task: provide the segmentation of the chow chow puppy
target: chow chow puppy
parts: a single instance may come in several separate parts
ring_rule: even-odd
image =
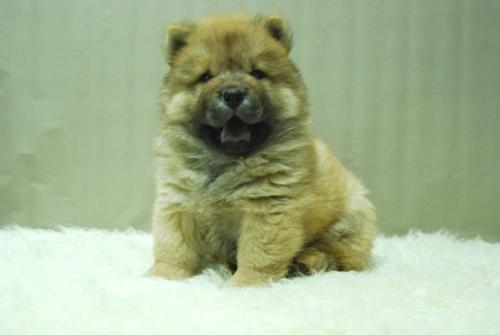
[[[194,23],[186,22],[170,24],[165,31],[166,57],[170,70],[165,77],[160,102],[162,113],[160,134],[154,148],[157,157],[156,196],[153,218],[155,265],[149,270],[150,275],[176,279],[192,276],[211,263],[226,263],[235,271],[230,281],[235,285],[256,285],[279,279],[294,271],[311,272],[326,270],[362,270],[367,264],[375,235],[375,208],[365,196],[367,192],[358,179],[340,163],[326,145],[311,134],[306,89],[298,70],[289,57],[292,41],[288,25],[280,15],[272,14],[250,17],[242,13],[206,18]]]

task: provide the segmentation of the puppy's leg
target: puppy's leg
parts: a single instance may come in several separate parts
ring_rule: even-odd
[[[245,285],[253,285],[260,284],[283,277],[294,255],[299,251],[303,244],[304,236],[303,229],[299,223],[293,221],[290,217],[283,214],[272,214],[268,215],[260,214],[247,214],[243,220],[238,244],[237,259],[238,266],[236,272],[231,279],[231,283],[238,286]]]
[[[306,273],[324,270],[336,270],[345,271],[354,270],[359,271],[366,267],[370,259],[370,255],[376,233],[375,221],[376,217],[374,207],[371,203],[365,196],[366,191],[359,183],[354,191],[348,199],[346,205],[343,217],[339,222],[335,223],[325,232],[321,234],[314,240],[306,245],[303,250],[298,253],[291,266],[291,272],[299,272]]]
[[[194,227],[195,222],[193,218],[190,214],[183,212],[175,212],[164,216],[156,215],[153,222],[154,236],[154,247],[155,263],[147,274],[153,276],[159,276],[171,279],[180,279],[192,276],[199,270],[200,262],[200,258],[197,249]]]

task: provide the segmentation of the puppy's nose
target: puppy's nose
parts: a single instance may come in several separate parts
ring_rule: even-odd
[[[222,95],[223,98],[226,105],[234,109],[241,105],[241,104],[247,91],[243,88],[239,87],[237,88],[227,88],[223,90]]]

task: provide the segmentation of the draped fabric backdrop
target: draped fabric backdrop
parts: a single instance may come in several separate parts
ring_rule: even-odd
[[[266,1],[212,1],[54,0],[45,2],[4,0],[0,2],[0,225],[14,224],[46,228],[60,225],[111,228],[135,227],[149,229],[154,190],[151,145],[159,120],[157,99],[162,77],[166,69],[162,56],[162,32],[165,24],[174,20],[196,18],[208,14],[240,10],[252,12],[280,11],[288,18],[294,32],[295,44],[291,56],[301,69],[309,89],[314,130],[332,146],[341,160],[359,176],[372,191],[372,198],[378,209],[381,231],[389,233],[403,233],[413,228],[429,231],[445,228],[465,236],[480,235],[489,240],[500,240],[500,75],[500,1],[494,0]]]

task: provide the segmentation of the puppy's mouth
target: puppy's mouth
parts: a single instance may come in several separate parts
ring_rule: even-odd
[[[205,142],[214,147],[225,154],[233,156],[245,156],[257,150],[265,141],[271,132],[270,126],[264,121],[254,124],[247,124],[235,115],[220,127],[212,127],[208,125],[202,125],[200,130],[201,136]]]

